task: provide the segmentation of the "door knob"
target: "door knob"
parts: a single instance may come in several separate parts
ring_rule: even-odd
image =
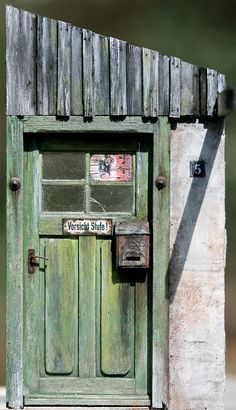
[[[161,190],[167,186],[167,179],[163,176],[158,176],[155,181],[155,184],[159,191],[160,190]]]
[[[36,273],[35,272],[36,259],[48,260],[48,258],[35,255],[35,249],[29,249],[28,252],[28,273],[32,274]]]

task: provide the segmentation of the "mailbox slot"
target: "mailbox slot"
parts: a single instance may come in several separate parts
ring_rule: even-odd
[[[118,223],[115,228],[116,244],[116,265],[118,269],[149,269],[150,237],[150,231],[148,222],[138,221],[139,222]]]

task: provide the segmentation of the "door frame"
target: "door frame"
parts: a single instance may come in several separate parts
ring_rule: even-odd
[[[84,121],[84,117],[71,117],[65,121],[59,120],[55,117],[32,116],[19,118],[15,116],[7,116],[7,123],[7,313],[6,317],[7,321],[7,405],[11,408],[17,408],[24,407],[23,370],[23,273],[24,269],[23,258],[23,224],[24,220],[23,211],[23,160],[24,148],[23,143],[24,133],[67,132],[78,132],[144,133],[153,135],[153,221],[153,248],[152,313],[151,333],[152,371],[152,408],[163,409],[163,403],[168,404],[169,378],[168,370],[169,352],[169,313],[168,290],[169,240],[169,225],[170,203],[169,187],[170,169],[170,125],[167,117],[161,117],[157,120],[143,121],[142,117],[127,117],[118,121],[114,121],[109,117],[96,117],[90,121]],[[159,191],[155,184],[155,178],[160,175],[167,179],[167,187]],[[9,182],[14,176],[21,180],[21,187],[17,190],[10,189]]]

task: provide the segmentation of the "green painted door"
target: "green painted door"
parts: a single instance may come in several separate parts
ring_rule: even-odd
[[[152,179],[151,171],[151,137],[144,134],[60,134],[26,134],[24,140],[24,293],[24,395],[25,405],[72,405],[143,406],[150,405],[150,374],[149,327],[151,322],[149,297],[151,272],[139,272],[131,269],[129,273],[120,273],[115,266],[115,236],[66,236],[63,232],[63,219],[111,219],[113,223],[143,220],[152,221],[149,183]],[[29,275],[27,267],[28,249],[35,249],[36,255],[47,259],[36,259],[35,273]]]

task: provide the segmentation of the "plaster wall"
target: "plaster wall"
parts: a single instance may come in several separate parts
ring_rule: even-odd
[[[178,123],[172,125],[171,140],[171,225],[170,239],[171,245],[170,280],[170,334],[169,338],[170,358],[170,410],[224,410],[224,404],[225,343],[224,320],[224,274],[226,241],[225,228],[224,139],[223,120],[219,119],[203,123]],[[190,164],[191,160],[204,160],[206,164],[206,178],[190,178]]]

